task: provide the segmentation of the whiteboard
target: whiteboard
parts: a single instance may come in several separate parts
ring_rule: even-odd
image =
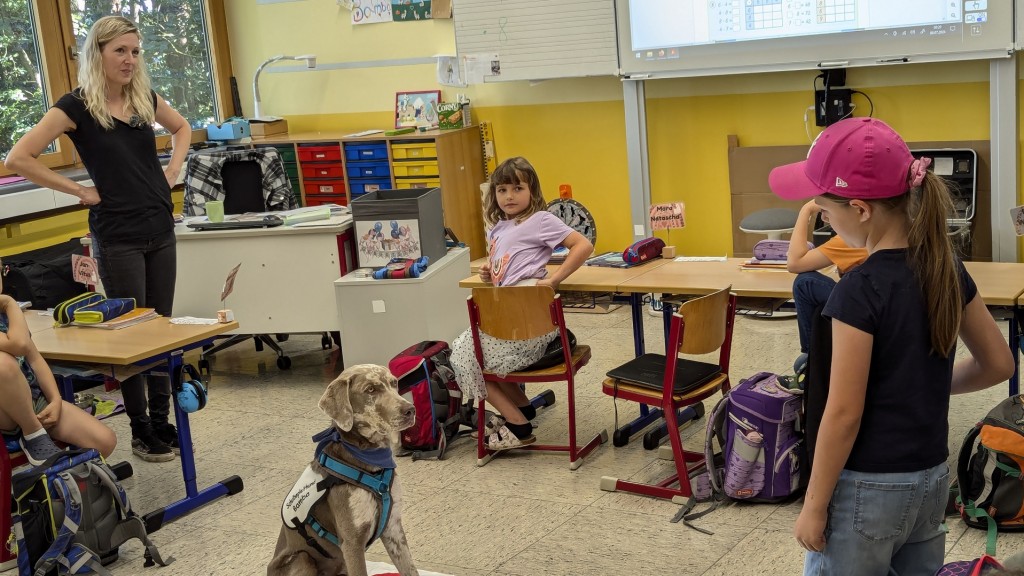
[[[490,55],[497,55],[496,74],[486,74],[483,81],[535,80],[590,76],[614,75],[618,74],[618,54],[616,36],[614,0],[458,0],[454,7],[454,21],[457,52],[462,59],[477,56],[490,60]]]
[[[625,76],[637,78],[687,76],[829,68],[975,59],[1008,58],[1014,48],[1014,4],[1007,0],[617,0],[620,65]]]

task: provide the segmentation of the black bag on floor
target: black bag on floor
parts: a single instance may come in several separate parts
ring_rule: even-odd
[[[68,299],[87,291],[86,285],[74,281],[70,256],[83,253],[79,238],[73,238],[61,244],[5,257],[0,272],[3,282],[3,293],[11,296],[18,301],[28,301],[32,303],[32,308],[41,310],[51,308]]]

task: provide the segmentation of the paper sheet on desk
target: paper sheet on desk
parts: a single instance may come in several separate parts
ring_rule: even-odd
[[[213,325],[218,323],[217,318],[201,318],[189,316],[182,317],[175,317],[170,319],[170,323],[178,325]]]
[[[340,215],[336,216],[332,216],[326,219],[302,222],[291,225],[292,228],[319,227],[330,226],[334,226],[351,221],[352,217],[349,215]]]

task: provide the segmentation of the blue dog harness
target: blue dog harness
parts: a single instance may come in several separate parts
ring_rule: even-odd
[[[390,447],[368,450],[360,449],[342,440],[337,429],[333,425],[312,437],[317,444],[314,459],[331,474],[325,478],[308,467],[286,499],[282,510],[285,525],[300,532],[308,544],[327,558],[333,557],[306,532],[305,526],[309,527],[316,535],[340,547],[340,542],[336,535],[328,531],[312,514],[313,505],[326,495],[331,487],[344,482],[370,491],[378,500],[380,507],[379,520],[376,529],[366,544],[367,549],[380,537],[387,525],[392,508],[391,488],[396,465]],[[323,449],[328,445],[336,442],[341,443],[356,458],[367,465],[380,468],[379,472],[373,473],[332,458]]]

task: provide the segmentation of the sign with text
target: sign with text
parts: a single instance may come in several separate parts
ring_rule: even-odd
[[[685,207],[683,202],[677,202],[673,203],[653,204],[650,209],[650,219],[652,230],[681,228],[685,227]]]

